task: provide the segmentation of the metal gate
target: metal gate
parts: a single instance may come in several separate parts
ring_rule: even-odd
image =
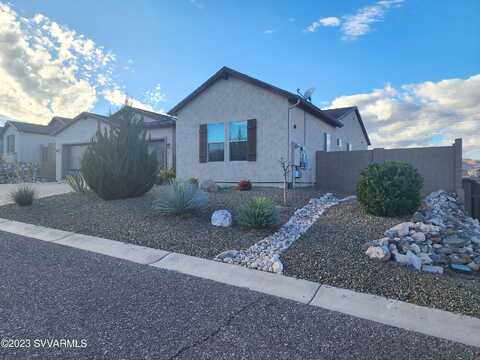
[[[469,215],[475,218],[480,220],[480,178],[463,178],[463,184],[465,196],[465,209]]]

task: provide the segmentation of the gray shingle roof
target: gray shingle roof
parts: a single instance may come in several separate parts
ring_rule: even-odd
[[[329,124],[336,127],[343,127],[342,123],[332,118],[326,114],[319,108],[313,104],[297,94],[292,93],[237,71],[224,66],[208,79],[189,95],[172,108],[168,113],[175,116],[179,110],[210,86],[218,80],[230,76],[238,78],[262,88],[285,97],[292,103],[296,103],[298,101],[298,107],[306,111]]]
[[[131,109],[135,112],[146,117],[150,118],[149,120],[145,119],[144,122],[144,128],[148,129],[162,127],[166,127],[175,126],[176,122],[176,117],[166,114],[159,113],[137,108],[130,106],[127,107]],[[126,107],[124,107],[112,115],[110,118],[114,121],[123,112]]]

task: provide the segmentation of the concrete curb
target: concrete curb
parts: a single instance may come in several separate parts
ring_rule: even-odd
[[[288,299],[392,326],[480,348],[480,319],[394,300],[379,296],[332,287],[308,281],[245,268],[240,266],[227,264],[214,261],[116,241],[7,220],[0,218],[0,230],[23,236],[89,251],[159,268],[215,281],[234,286],[247,288],[262,293]]]
[[[307,304],[313,297],[316,293],[320,285],[316,283],[304,280],[248,269],[243,267],[176,253],[172,253],[159,261],[150,265],[159,268],[176,271],[181,273],[203,278],[239,287],[247,288],[255,291],[288,299]]]

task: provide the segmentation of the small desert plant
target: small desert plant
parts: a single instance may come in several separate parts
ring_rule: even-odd
[[[199,186],[199,179],[196,177],[190,177],[188,180],[191,184],[197,187]]]
[[[10,194],[12,199],[17,205],[22,206],[28,206],[32,205],[35,196],[35,192],[33,188],[31,186],[27,185],[23,185],[21,186],[20,186]]]
[[[159,172],[157,178],[157,184],[160,185],[164,184],[168,184],[173,180],[174,180],[176,176],[176,172],[175,168],[169,168],[171,169],[166,168],[162,168]]]
[[[65,180],[67,184],[71,187],[74,192],[78,192],[83,193],[87,191],[87,185],[81,173],[82,172],[77,171],[73,172],[66,176]]]
[[[360,179],[357,185],[357,193],[358,199],[368,213],[379,216],[389,216],[387,217],[406,215],[410,215],[417,209],[420,204],[420,194],[423,184],[423,179],[416,169],[406,162],[394,161],[386,161],[385,163],[379,164],[371,164],[361,172]]]
[[[278,211],[273,202],[265,197],[257,197],[250,200],[240,208],[237,222],[241,227],[259,229],[269,227],[277,224],[279,220],[279,216]]]
[[[206,193],[200,190],[198,187],[187,181],[172,180],[170,184],[160,195],[159,199],[155,200],[153,204],[153,209],[163,214],[172,215],[180,215],[193,212],[206,206],[208,201],[208,197]]]
[[[105,200],[121,199],[140,196],[149,191],[154,185],[158,170],[158,163],[155,153],[149,151],[149,143],[142,118],[136,116],[132,109],[126,106],[120,116],[109,129],[102,132],[99,128],[95,137],[88,147],[81,161],[81,172],[90,189],[100,197]]]
[[[238,189],[241,191],[248,191],[252,189],[252,185],[250,181],[248,180],[241,180],[238,185]]]

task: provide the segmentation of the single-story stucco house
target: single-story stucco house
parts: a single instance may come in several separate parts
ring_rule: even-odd
[[[79,169],[82,156],[88,145],[97,133],[98,129],[103,130],[115,124],[116,119],[125,111],[126,107],[124,107],[109,117],[88,112],[84,112],[78,115],[70,122],[53,133],[55,137],[56,155],[56,179],[59,181],[65,177],[68,173]],[[151,142],[151,150],[156,152],[159,162],[160,168],[175,167],[175,118],[168,115],[153,112],[131,107],[134,113],[142,118],[144,123],[144,127]]]
[[[48,152],[46,150],[49,144],[53,144],[56,140],[52,134],[57,130],[67,124],[72,120],[64,117],[53,117],[47,126],[16,121],[7,121],[2,132],[2,139],[1,143],[3,148],[2,155],[3,162],[19,162],[26,163],[31,162],[38,163],[45,160]]]
[[[283,184],[283,175],[280,164],[281,157],[295,166],[290,180],[301,186],[311,184],[315,181],[315,151],[339,151],[366,150],[371,143],[357,107],[322,110],[302,96],[289,92],[229,68],[223,67],[195,90],[171,109],[168,113],[177,118],[176,127],[176,171],[179,178],[199,177],[200,180],[211,179],[218,183],[234,184],[245,178],[256,184],[274,185]]]

